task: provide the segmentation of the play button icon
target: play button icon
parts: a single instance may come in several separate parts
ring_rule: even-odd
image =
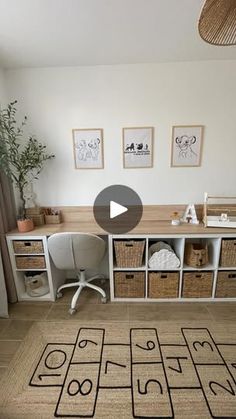
[[[128,208],[124,207],[124,206],[117,203],[113,201],[110,201],[110,217],[111,219],[116,217],[128,211]]]
[[[134,229],[139,222],[142,216],[143,209],[141,200],[137,193],[132,189],[123,185],[111,185],[100,192],[95,200],[93,208],[94,218],[101,228],[111,234],[124,234]]]

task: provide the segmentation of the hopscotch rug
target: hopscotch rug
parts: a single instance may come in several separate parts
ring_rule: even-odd
[[[38,322],[33,325],[0,383],[0,419],[77,418],[121,419],[138,418],[236,418],[236,329],[234,323],[194,322],[175,322],[171,321],[136,323],[120,322],[89,322],[71,321],[67,322]]]

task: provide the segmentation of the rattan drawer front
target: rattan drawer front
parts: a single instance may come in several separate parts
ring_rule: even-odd
[[[42,240],[36,240],[30,241],[28,240],[24,241],[18,240],[14,240],[13,243],[14,252],[17,254],[21,253],[22,254],[27,254],[42,253],[44,252]]]
[[[236,240],[234,239],[223,239],[222,242],[221,247],[221,251],[220,266],[227,267],[236,266]]]
[[[210,298],[212,294],[213,274],[213,272],[185,272],[183,276],[183,286],[182,297],[187,298]]]
[[[145,295],[145,272],[115,272],[114,275],[114,291],[115,297],[124,298],[143,298]]]
[[[16,265],[17,269],[43,269],[46,267],[45,260],[44,256],[16,256]]]
[[[142,266],[143,256],[145,244],[145,240],[125,240],[127,241],[114,240],[115,255],[117,267],[124,268],[134,268]]]
[[[179,273],[177,272],[150,272],[149,274],[148,287],[148,297],[151,298],[176,298],[178,297],[179,285]]]
[[[217,282],[216,295],[217,298],[231,298],[229,297],[235,298],[236,296],[236,271],[220,271],[222,272],[218,272]]]

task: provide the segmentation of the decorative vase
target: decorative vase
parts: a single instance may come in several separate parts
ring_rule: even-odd
[[[26,219],[22,220],[17,220],[18,231],[22,233],[28,232],[33,230],[34,229],[34,225],[32,220],[30,219]]]

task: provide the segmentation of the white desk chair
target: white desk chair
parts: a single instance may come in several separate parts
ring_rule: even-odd
[[[78,287],[72,299],[69,311],[70,314],[75,314],[77,301],[82,290],[86,287],[93,289],[100,293],[102,296],[102,302],[106,304],[106,295],[103,289],[90,283],[92,280],[100,278],[103,279],[104,275],[96,275],[86,280],[85,271],[87,269],[97,268],[103,257],[105,252],[105,243],[103,239],[95,235],[83,233],[56,233],[49,237],[48,242],[48,246],[49,252],[54,263],[57,268],[63,270],[73,270],[76,272],[77,280],[76,282],[65,284],[59,287],[57,291],[57,298],[62,297],[61,290],[67,288],[74,287]]]

